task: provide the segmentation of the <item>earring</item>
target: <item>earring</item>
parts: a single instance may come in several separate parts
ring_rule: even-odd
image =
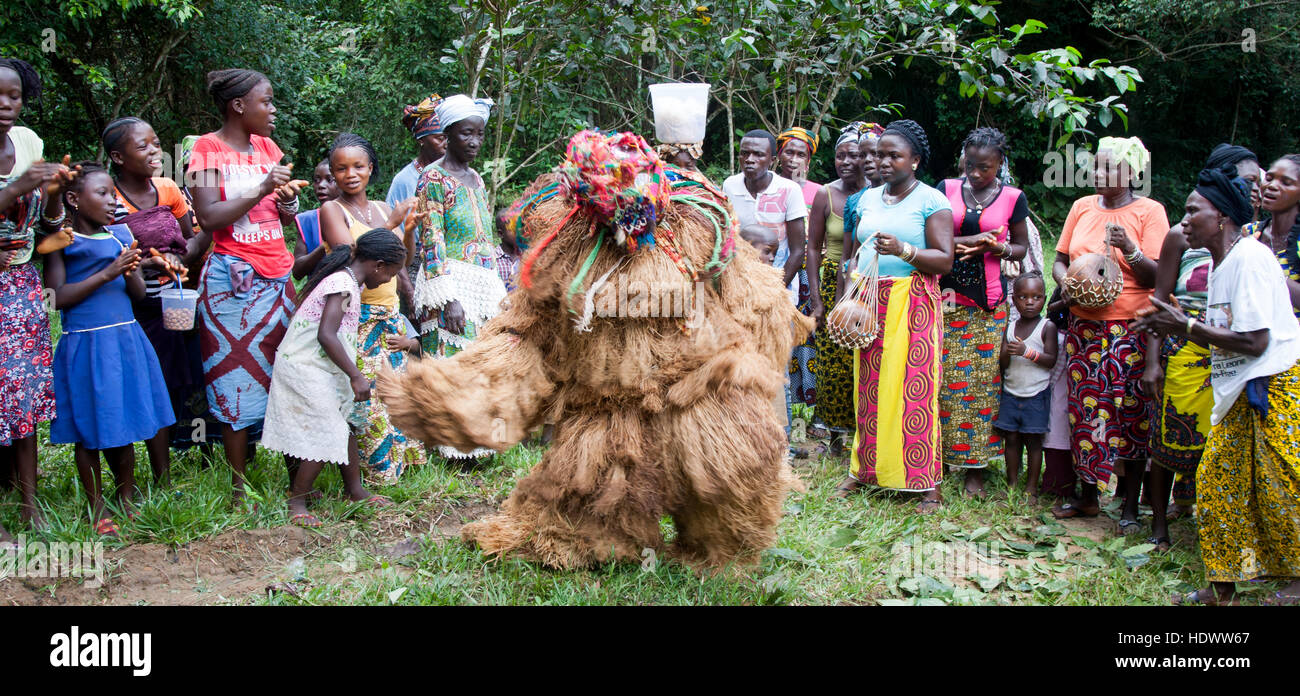
[[[1224,231],[1224,224],[1222,220],[1221,219],[1218,226],[1220,232]]]
[[[911,168],[912,168],[913,171],[916,171],[918,168],[918,164],[914,163],[913,163]]]

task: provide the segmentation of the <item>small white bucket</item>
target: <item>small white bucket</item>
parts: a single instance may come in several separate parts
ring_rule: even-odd
[[[199,295],[198,291],[181,288],[171,288],[160,292],[164,328],[177,331],[187,331],[194,327],[197,302]]]
[[[663,143],[698,143],[704,140],[707,117],[708,97],[710,85],[706,83],[661,83],[650,85],[656,130],[656,139]]]

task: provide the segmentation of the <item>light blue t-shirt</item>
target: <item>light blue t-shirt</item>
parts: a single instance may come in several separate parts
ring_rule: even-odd
[[[949,203],[946,197],[936,189],[918,180],[915,189],[897,204],[887,205],[882,198],[887,186],[874,187],[862,193],[857,205],[859,220],[855,234],[858,243],[864,245],[859,249],[857,271],[863,273],[876,253],[873,243],[866,246],[865,239],[877,232],[893,235],[901,242],[907,242],[919,249],[927,248],[925,236],[925,223],[929,216],[938,211],[949,209]],[[880,277],[906,277],[917,269],[897,256],[887,255],[880,258],[879,273]]]
[[[415,162],[411,161],[394,176],[387,194],[386,202],[391,209],[395,209],[397,204],[415,195],[416,189],[420,175],[415,166]]]

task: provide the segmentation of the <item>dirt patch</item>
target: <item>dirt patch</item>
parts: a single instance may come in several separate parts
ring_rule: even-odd
[[[232,530],[176,548],[165,544],[140,544],[104,553],[105,579],[99,588],[75,578],[7,578],[0,581],[0,605],[205,605],[244,601],[282,579],[294,563],[311,564],[314,556],[325,555],[333,546],[353,543],[337,532],[350,521],[324,527],[321,534],[292,526],[267,529]],[[374,552],[396,558],[418,552],[420,544],[459,540],[459,528],[466,522],[494,513],[497,507],[483,502],[451,507],[444,503],[382,513],[370,522],[374,529],[368,540]]]

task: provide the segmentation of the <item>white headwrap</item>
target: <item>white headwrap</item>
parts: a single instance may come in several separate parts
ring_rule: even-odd
[[[450,128],[453,124],[471,117],[477,117],[482,119],[486,126],[491,108],[495,105],[491,98],[472,98],[461,93],[442,100],[436,108],[436,113],[444,131]]]

